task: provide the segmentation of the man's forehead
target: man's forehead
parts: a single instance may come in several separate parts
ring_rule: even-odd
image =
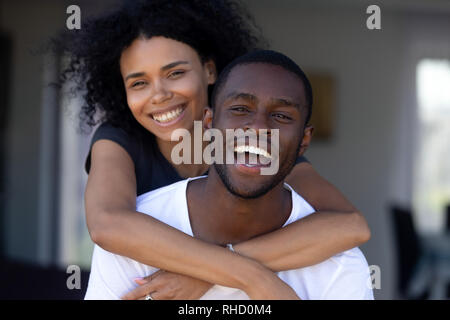
[[[283,97],[292,99],[299,103],[305,102],[304,87],[301,79],[294,73],[280,66],[264,63],[252,63],[239,65],[233,68],[228,76],[220,93],[222,102],[226,97],[235,92],[243,92],[265,97],[270,98],[274,98]]]

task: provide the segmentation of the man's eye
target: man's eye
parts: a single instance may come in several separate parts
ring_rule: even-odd
[[[292,120],[292,118],[284,114],[278,113],[274,113],[273,116],[274,117],[280,120]]]
[[[248,111],[249,110],[245,107],[241,106],[235,106],[237,107],[232,107],[231,110],[237,112],[243,113]]]

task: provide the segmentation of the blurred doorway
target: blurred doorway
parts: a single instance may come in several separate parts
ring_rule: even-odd
[[[416,225],[419,231],[426,234],[435,234],[444,231],[446,222],[445,210],[450,201],[450,82],[450,59],[422,59],[417,66],[418,122],[418,153],[415,159],[415,169],[413,201]]]
[[[74,96],[70,95],[72,83],[68,82],[62,90],[60,103],[63,111],[60,116],[59,121],[60,138],[59,157],[59,197],[58,220],[58,265],[65,268],[69,265],[75,264],[86,270],[90,268],[91,257],[93,249],[93,245],[86,226],[84,203],[84,192],[87,181],[87,175],[84,168],[86,156],[89,151],[91,136],[95,130],[88,133],[81,129],[85,127],[80,127],[79,111],[83,103],[82,96]]]

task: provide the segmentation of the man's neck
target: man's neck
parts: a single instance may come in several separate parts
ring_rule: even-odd
[[[241,242],[262,234],[268,233],[282,227],[290,215],[292,207],[292,199],[291,194],[281,183],[264,195],[255,199],[244,199],[230,193],[221,180],[215,169],[211,167],[207,178],[193,181],[188,184],[187,197],[189,215],[194,236],[206,241],[218,244],[235,243]]]

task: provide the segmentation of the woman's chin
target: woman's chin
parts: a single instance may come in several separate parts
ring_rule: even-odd
[[[153,126],[150,128],[147,127],[148,131],[155,135],[159,140],[166,142],[170,142],[174,141],[181,142],[181,137],[191,132],[193,128],[193,121],[189,121],[191,122],[188,124],[182,122],[175,126],[162,128]]]

